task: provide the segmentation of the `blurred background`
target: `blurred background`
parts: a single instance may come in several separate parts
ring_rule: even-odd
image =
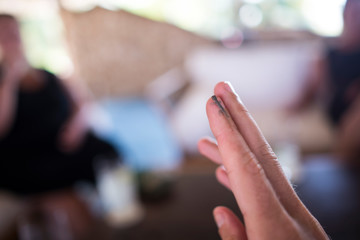
[[[85,120],[95,134],[111,144],[119,154],[114,163],[105,157],[94,165],[97,178],[95,185],[80,181],[71,188],[23,195],[5,189],[0,192],[0,239],[219,239],[216,226],[212,219],[212,209],[218,205],[226,205],[240,214],[231,193],[217,183],[214,174],[216,166],[197,152],[197,141],[204,136],[211,136],[205,112],[205,103],[212,94],[214,85],[220,81],[230,81],[255,119],[278,156],[285,173],[293,183],[301,198],[333,239],[360,239],[360,218],[359,183],[355,152],[360,146],[355,140],[350,156],[338,154],[339,139],[359,138],[359,131],[348,130],[340,120],[334,122],[328,109],[335,84],[325,87],[319,79],[333,79],[327,64],[334,48],[347,55],[355,51],[355,56],[336,58],[342,72],[353,72],[351,89],[359,96],[360,80],[359,38],[346,42],[350,31],[346,31],[343,13],[346,0],[180,0],[0,0],[0,12],[15,16],[19,22],[26,58],[33,67],[43,69],[63,79],[68,79],[86,99]],[[351,113],[345,125],[359,129],[358,104],[347,101],[346,109]],[[354,4],[350,22],[359,21],[360,9],[356,0],[350,0]],[[3,55],[0,50],[0,64]]]

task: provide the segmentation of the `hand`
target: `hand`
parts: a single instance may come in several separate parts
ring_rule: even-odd
[[[2,78],[5,82],[15,84],[19,83],[22,78],[29,72],[30,68],[30,66],[22,54],[18,53],[15,50],[15,52],[9,55],[5,55],[4,57],[3,70],[3,74]]]
[[[290,184],[284,175],[274,153],[257,126],[255,122],[232,88],[230,84],[222,82],[216,85],[215,90],[216,97],[212,97],[207,103],[206,108],[211,129],[217,141],[206,138],[200,140],[198,146],[201,153],[216,163],[225,165],[216,169],[216,176],[218,180],[232,191],[244,218],[244,224],[228,209],[224,207],[217,207],[214,211],[214,217],[219,229],[222,240],[269,239],[283,240],[316,239],[328,239],[326,234],[315,218],[309,212],[297,196]]]

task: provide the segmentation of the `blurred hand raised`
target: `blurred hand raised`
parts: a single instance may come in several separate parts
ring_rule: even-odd
[[[9,81],[13,83],[17,83],[27,74],[30,69],[30,67],[23,55],[17,50],[11,51],[13,50],[7,50],[7,52],[5,52],[9,55],[4,55],[4,57],[3,62],[4,60],[3,67],[4,74],[3,78],[5,81]]]
[[[214,91],[215,95],[206,103],[206,109],[211,129],[217,141],[208,138],[200,139],[198,147],[201,153],[216,163],[222,165],[216,172],[217,179],[232,191],[244,218],[244,224],[228,209],[224,207],[217,207],[214,211],[214,217],[219,229],[219,233],[223,240],[267,239],[272,240],[328,239],[327,235],[317,221],[309,212],[298,197],[283,173],[275,155],[253,119],[229,83],[222,82],[217,84]]]

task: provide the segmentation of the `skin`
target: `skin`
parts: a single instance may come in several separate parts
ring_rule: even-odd
[[[340,37],[340,47],[345,51],[350,51],[359,47],[360,45],[360,17],[359,13],[360,9],[360,2],[357,0],[348,0],[345,6],[343,15],[344,27],[343,31]]]
[[[352,167],[359,167],[359,162],[360,150],[359,151],[360,142],[360,93],[357,98],[351,107],[344,116],[340,125],[337,137],[337,143],[334,152],[337,157]]]
[[[89,128],[86,122],[83,109],[85,104],[83,99],[79,97],[80,93],[76,92],[74,87],[68,83],[70,81],[63,81],[62,83],[64,89],[72,103],[72,113],[66,122],[64,123],[62,128],[59,133],[58,140],[58,148],[64,152],[70,153],[75,151],[82,146],[82,144],[85,138],[86,133],[88,132]]]
[[[20,40],[20,35],[17,22],[7,19],[0,19],[0,47],[2,51],[2,58],[3,75],[1,76],[0,87],[0,138],[5,136],[11,126],[14,117],[14,113],[17,102],[15,95],[19,87],[20,79],[29,73],[29,67],[24,57]]]
[[[217,84],[214,91],[215,95],[227,113],[225,115],[211,97],[206,104],[207,115],[211,129],[216,139],[206,138],[201,139],[198,144],[199,152],[221,166],[216,171],[217,180],[231,190],[244,217],[244,224],[228,209],[224,207],[218,207],[214,209],[214,217],[219,229],[219,234],[223,240],[268,239],[286,240],[291,239],[329,239],[318,222],[310,213],[299,199],[283,172],[274,153],[251,116],[229,83],[223,82]]]
[[[19,89],[26,91],[36,91],[44,86],[46,80],[40,71],[31,67],[26,60],[23,49],[18,23],[14,19],[0,18],[0,46],[2,54],[2,59],[1,63],[4,73],[1,77],[0,82],[0,139],[5,137],[12,125],[14,120],[15,111],[17,107],[17,100],[16,96]],[[59,81],[71,102],[72,112],[69,118],[63,125],[58,135],[57,146],[61,151],[70,153],[76,151],[81,145],[88,130],[84,120],[83,111],[83,103],[74,90],[74,88],[64,81]]]

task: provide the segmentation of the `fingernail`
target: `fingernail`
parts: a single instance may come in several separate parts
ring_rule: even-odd
[[[235,91],[232,85],[229,81],[224,82],[225,84],[225,89],[229,92],[235,93]]]
[[[227,171],[224,165],[221,165],[221,167],[226,173]]]
[[[225,219],[223,214],[221,213],[215,213],[214,216],[217,227],[220,228],[224,223]]]

